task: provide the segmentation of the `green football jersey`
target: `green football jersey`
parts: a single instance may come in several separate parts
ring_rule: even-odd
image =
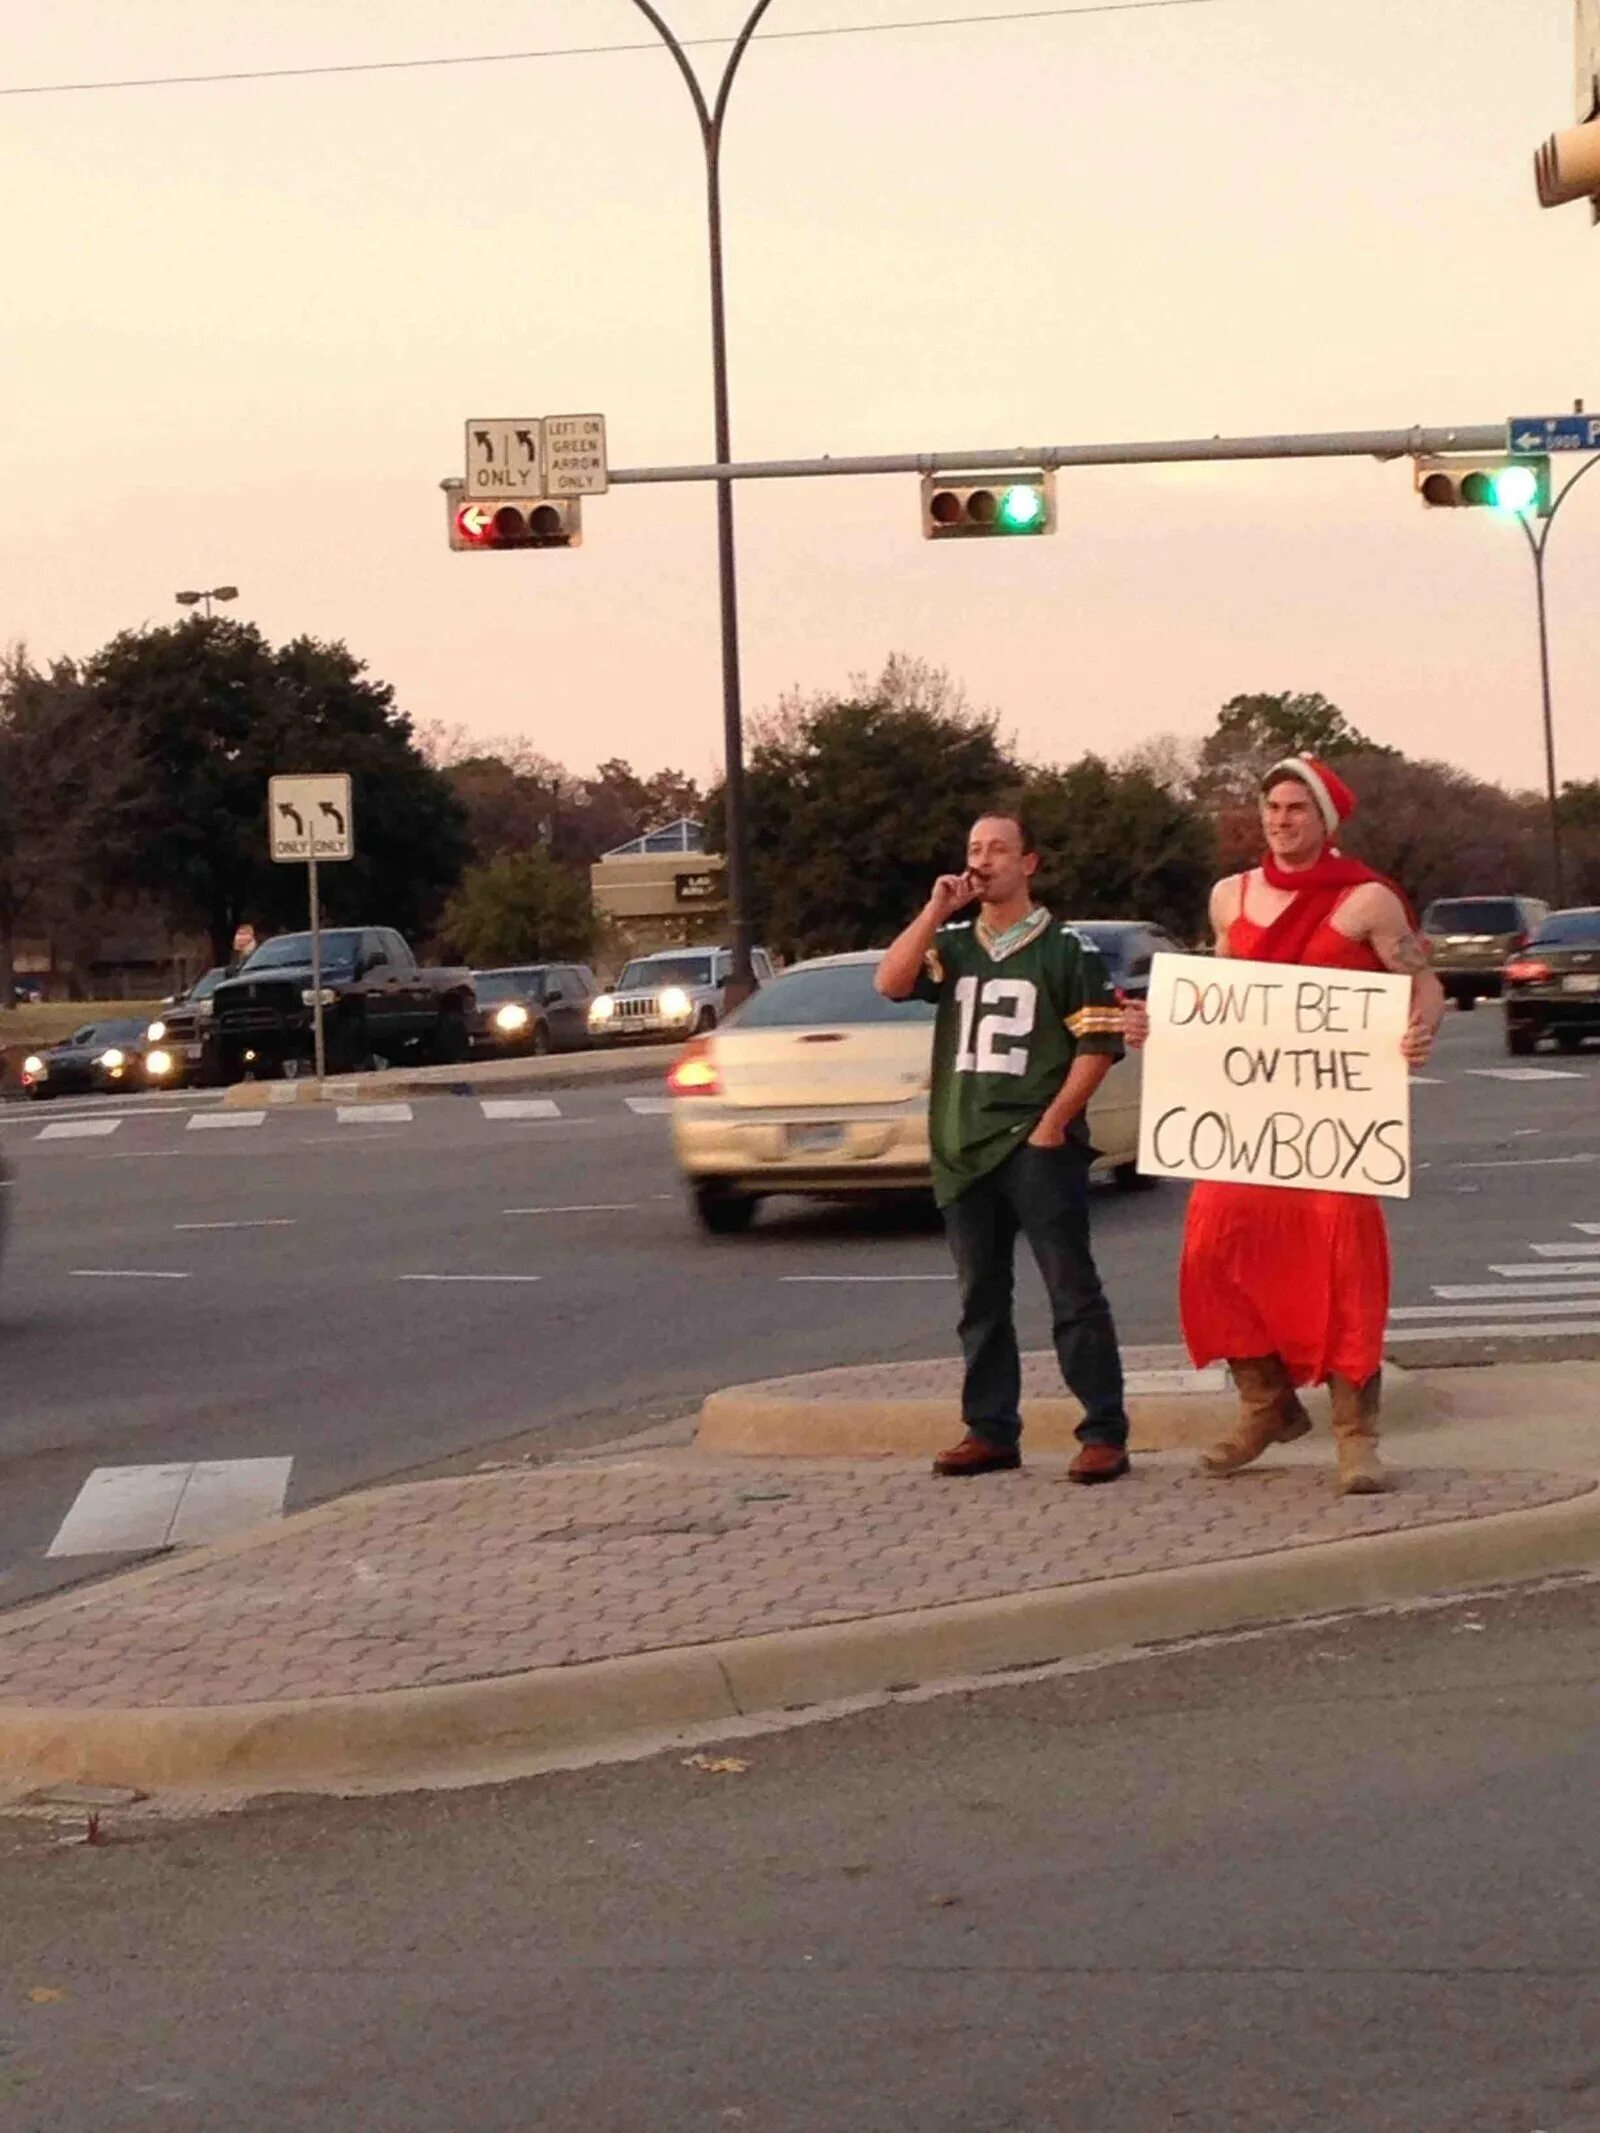
[[[1080,1052],[1121,1058],[1122,1014],[1100,953],[1080,935],[1038,906],[1031,917],[999,938],[991,938],[978,919],[957,919],[938,930],[916,996],[937,1003],[930,1109],[930,1137],[936,1198],[942,1207],[1006,1158],[1034,1129]],[[1069,1138],[1087,1149],[1089,1130],[1081,1113],[1070,1128]]]

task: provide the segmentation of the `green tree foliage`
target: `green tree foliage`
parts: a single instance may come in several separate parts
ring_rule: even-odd
[[[1195,807],[1138,760],[1115,765],[1091,754],[1068,766],[1029,770],[1019,796],[1041,853],[1035,893],[1063,918],[1144,918],[1162,924],[1184,939],[1202,935],[1208,890],[1216,871],[1215,839],[1209,822]]]
[[[973,712],[950,686],[924,669],[892,664],[874,683],[857,678],[848,697],[790,700],[756,729],[746,774],[752,905],[758,935],[765,944],[788,956],[882,945],[904,925],[939,873],[961,867],[971,820],[1018,783],[1018,769],[1002,745],[992,718]],[[718,787],[706,810],[708,844],[724,848],[724,796]]]
[[[1528,802],[1447,763],[1408,759],[1393,751],[1355,753],[1340,763],[1340,772],[1357,796],[1357,808],[1340,840],[1342,848],[1360,857],[1397,882],[1420,908],[1435,897],[1460,894],[1539,893],[1547,865],[1537,834],[1537,812]]]
[[[453,950],[478,967],[514,962],[554,959],[588,959],[598,935],[598,917],[587,883],[553,858],[541,845],[524,852],[506,855],[469,871],[445,910],[440,929]]]
[[[253,625],[196,617],[172,627],[123,634],[85,667],[85,715],[101,735],[121,734],[136,747],[142,767],[137,797],[126,814],[130,850],[114,871],[119,883],[163,898],[176,917],[206,931],[220,960],[239,921],[249,919],[260,933],[304,923],[304,870],[270,862],[265,830],[266,784],[274,772],[348,771],[356,796],[356,859],[321,871],[325,914],[331,921],[377,920],[415,935],[426,931],[467,857],[464,818],[446,783],[424,760],[388,685],[374,681],[344,645],[301,638],[274,649]]]

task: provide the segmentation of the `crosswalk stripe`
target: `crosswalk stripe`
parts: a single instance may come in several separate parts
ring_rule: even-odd
[[[494,1273],[422,1273],[397,1276],[400,1282],[418,1284],[523,1284],[540,1282],[544,1277],[535,1274],[513,1273],[502,1274]]]
[[[122,1122],[121,1118],[98,1117],[53,1122],[43,1126],[37,1137],[40,1141],[106,1137],[118,1131]]]
[[[1587,1260],[1560,1262],[1546,1260],[1538,1263],[1512,1263],[1491,1265],[1489,1271],[1498,1276],[1514,1279],[1549,1279],[1583,1276],[1593,1279],[1600,1278],[1600,1267]]]
[[[194,1545],[281,1515],[293,1462],[289,1456],[96,1468],[87,1477],[45,1553],[51,1558],[144,1551],[171,1546]]]
[[[1573,1299],[1562,1301],[1524,1300],[1521,1294],[1510,1296],[1499,1290],[1479,1291],[1480,1302],[1393,1307],[1390,1313],[1391,1320],[1450,1319],[1481,1315],[1481,1299],[1498,1302],[1503,1316],[1553,1316],[1576,1313],[1600,1307],[1600,1287],[1576,1291]]]
[[[1600,1258],[1600,1244],[1575,1243],[1569,1242],[1557,1244],[1534,1244],[1529,1247],[1534,1254],[1543,1259],[1589,1257]]]
[[[627,1097],[625,1101],[628,1109],[636,1115],[643,1116],[655,1116],[669,1114],[673,1107],[673,1099],[665,1096],[652,1096],[650,1097]]]
[[[1563,1079],[1583,1079],[1582,1074],[1574,1071],[1540,1067],[1497,1067],[1493,1068],[1466,1069],[1466,1072],[1478,1078],[1492,1078],[1514,1083],[1525,1083]]]
[[[1513,1305],[1525,1298],[1600,1297],[1600,1281],[1592,1279],[1581,1281],[1556,1281],[1526,1283],[1513,1288],[1503,1284],[1481,1284],[1435,1285],[1432,1293],[1443,1299],[1502,1299]]]
[[[1524,1321],[1489,1321],[1476,1323],[1423,1326],[1419,1325],[1391,1328],[1385,1336],[1385,1345],[1430,1340],[1477,1338],[1507,1338],[1546,1339],[1570,1336],[1600,1334],[1600,1318],[1531,1324]]]
[[[187,1119],[187,1130],[192,1132],[259,1128],[265,1121],[266,1113],[262,1111],[226,1110],[194,1114]]]
[[[513,1120],[561,1117],[561,1106],[552,1099],[531,1098],[527,1099],[479,1099],[483,1116],[489,1120]]]
[[[1571,1226],[1582,1233],[1600,1237],[1600,1222],[1588,1222],[1574,1222]]]
[[[370,1102],[336,1107],[336,1117],[339,1124],[403,1124],[413,1122],[414,1114],[411,1105],[403,1102],[391,1103]]]

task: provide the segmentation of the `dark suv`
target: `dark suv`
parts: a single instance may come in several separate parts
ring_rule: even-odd
[[[1526,944],[1548,915],[1547,904],[1522,894],[1440,899],[1428,904],[1420,923],[1432,956],[1433,967],[1447,995],[1463,1010],[1470,1010],[1479,998],[1497,998],[1502,994],[1504,965],[1510,956]]]

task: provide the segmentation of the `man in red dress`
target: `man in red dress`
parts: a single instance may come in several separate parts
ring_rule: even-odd
[[[1345,1493],[1375,1493],[1388,1487],[1376,1450],[1382,1354],[1390,1287],[1388,1241],[1381,1201],[1373,1197],[1204,1181],[1191,1190],[1180,1269],[1180,1314],[1191,1355],[1198,1366],[1226,1359],[1241,1400],[1238,1424],[1201,1456],[1206,1472],[1227,1476],[1252,1463],[1272,1444],[1293,1441],[1311,1427],[1296,1387],[1325,1381],[1329,1386],[1341,1486]],[[1339,853],[1333,839],[1355,805],[1352,792],[1326,764],[1304,754],[1274,764],[1262,783],[1261,810],[1267,853],[1258,867],[1216,883],[1209,901],[1218,956],[1405,974],[1412,979],[1411,1014],[1401,1047],[1413,1067],[1427,1060],[1446,1001],[1402,893],[1375,871]],[[1149,1028],[1145,1013],[1127,1011],[1126,1041],[1142,1045]]]

